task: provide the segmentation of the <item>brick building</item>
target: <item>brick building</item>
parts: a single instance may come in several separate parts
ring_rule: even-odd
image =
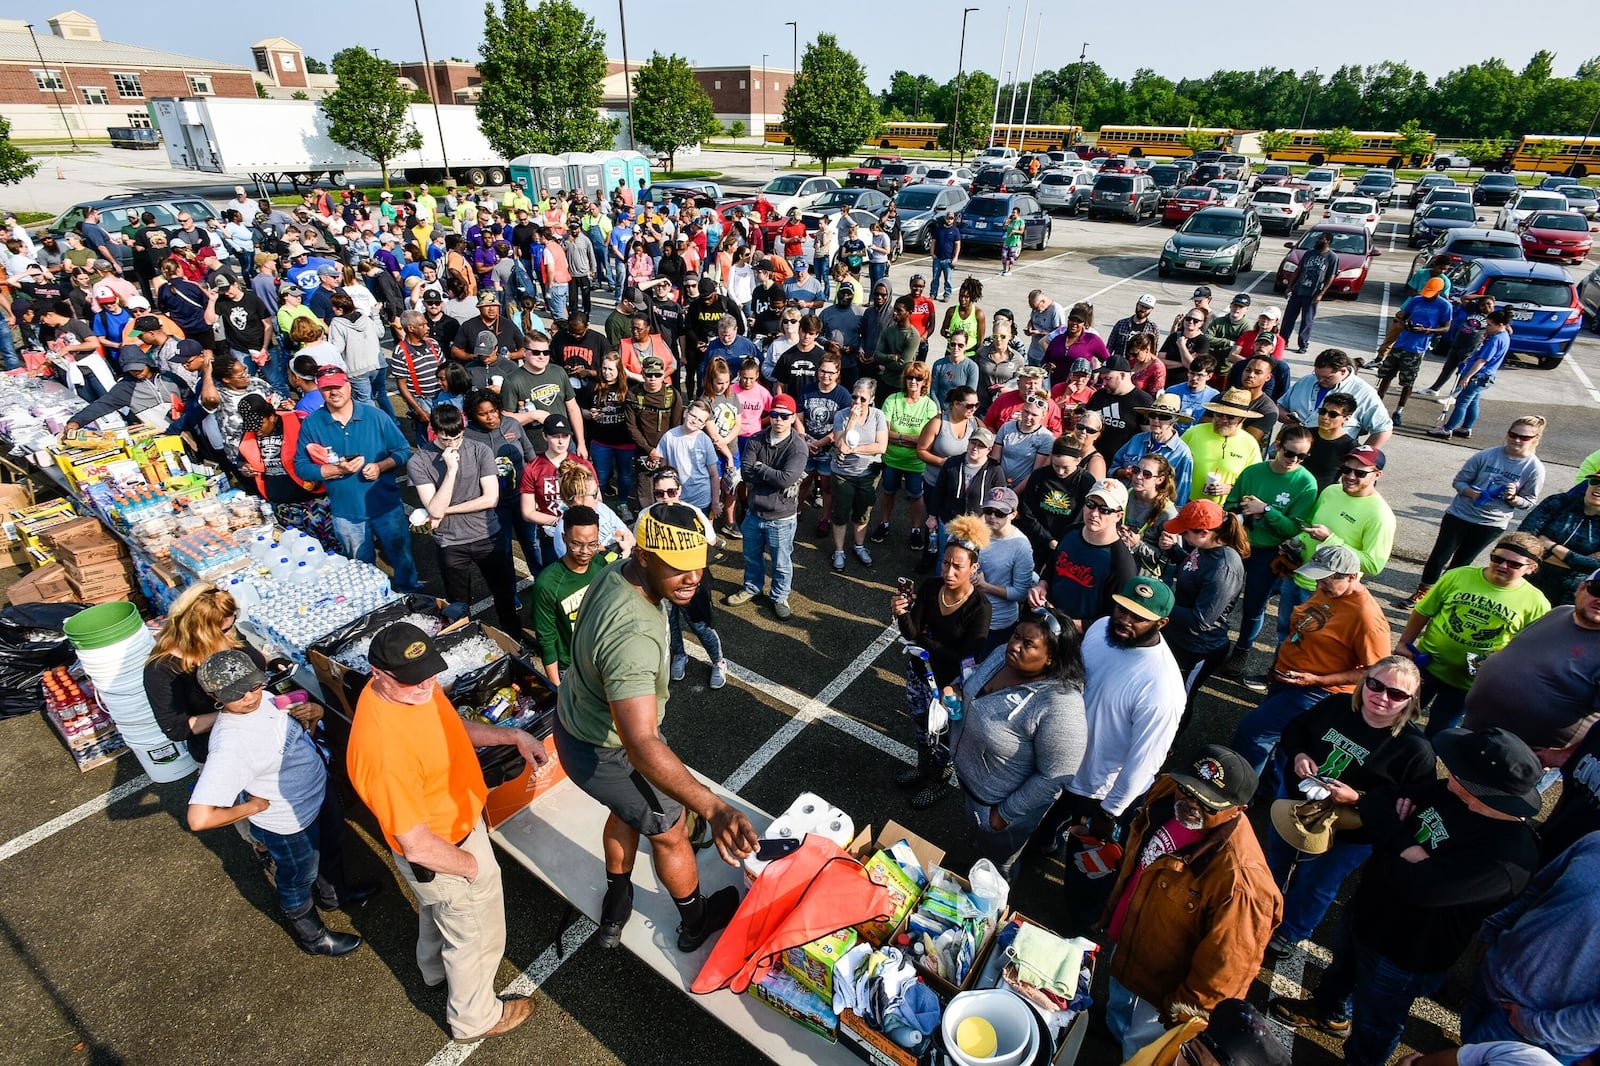
[[[420,88],[427,91],[432,101],[439,104],[474,104],[478,98],[482,79],[475,64],[451,60],[437,60],[430,65],[419,61],[409,61],[396,64],[396,72],[403,85],[410,89]]]
[[[315,74],[308,71],[304,51],[291,40],[280,36],[263,39],[252,46],[252,58],[256,72],[255,80],[266,97],[276,99],[294,99],[298,93],[313,99],[337,88],[338,78],[331,74]]]
[[[737,120],[744,123],[751,137],[763,136],[767,122],[781,122],[785,93],[792,83],[794,72],[788,68],[751,66],[693,67],[694,77],[711,99],[718,118],[726,126]]]
[[[255,97],[256,91],[250,69],[239,65],[101,39],[96,20],[71,10],[48,19],[48,32],[16,19],[0,19],[0,113],[10,122],[14,138],[63,137],[68,133],[98,137],[115,127],[150,127],[147,100],[159,96],[202,96]]]

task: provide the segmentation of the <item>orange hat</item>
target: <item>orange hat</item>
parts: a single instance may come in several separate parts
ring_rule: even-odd
[[[1224,523],[1225,513],[1222,507],[1213,501],[1201,499],[1188,502],[1175,517],[1164,524],[1163,529],[1166,533],[1179,534],[1191,530],[1209,530],[1218,528]]]
[[[1431,298],[1439,295],[1444,288],[1444,281],[1440,278],[1434,277],[1428,279],[1422,286],[1420,290],[1420,295],[1426,298]]]

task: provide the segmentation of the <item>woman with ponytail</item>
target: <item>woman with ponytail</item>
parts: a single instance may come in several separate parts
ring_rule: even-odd
[[[1211,673],[1226,659],[1230,646],[1227,619],[1232,607],[1243,591],[1245,576],[1244,559],[1250,555],[1249,537],[1241,519],[1209,499],[1189,501],[1164,527],[1158,545],[1177,568],[1173,576],[1174,606],[1163,634],[1185,676],[1188,701],[1180,731],[1191,713],[1196,692]]]

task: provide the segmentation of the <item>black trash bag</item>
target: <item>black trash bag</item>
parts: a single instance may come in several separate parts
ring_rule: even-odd
[[[452,695],[452,702],[458,709],[467,708],[480,709],[494,699],[498,690],[514,684],[524,695],[531,697],[537,708],[532,721],[519,727],[541,741],[552,732],[556,695],[545,677],[527,660],[520,656],[508,655],[457,678]],[[526,761],[514,746],[496,746],[478,749],[479,761],[487,786],[492,789],[519,776],[525,768]],[[465,627],[468,632],[478,627]]]
[[[64,622],[87,607],[82,604],[39,604],[8,605],[0,615],[0,720],[41,711],[45,706],[41,681],[44,673],[56,667],[69,664],[76,659],[76,651],[63,633]]]
[[[376,633],[392,623],[412,614],[422,614],[441,619],[446,625],[449,621],[439,607],[437,598],[421,594],[412,594],[391,602],[326,634],[309,645],[307,651],[316,651],[332,658],[359,638]]]

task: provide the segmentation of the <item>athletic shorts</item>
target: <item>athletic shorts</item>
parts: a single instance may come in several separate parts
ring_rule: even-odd
[[[683,816],[682,806],[652,785],[630,762],[624,748],[609,748],[592,745],[572,736],[557,718],[553,730],[557,754],[568,777],[583,791],[611,811],[622,822],[644,836],[658,836],[673,828]]]
[[[923,496],[925,481],[923,471],[909,472],[883,465],[882,472],[881,492],[886,496],[893,496],[903,488],[907,500],[917,500]]]
[[[878,475],[875,468],[871,473],[860,476],[833,474],[833,503],[831,519],[835,525],[860,525],[866,522],[876,500],[878,485]]]
[[[1377,373],[1379,379],[1397,377],[1401,387],[1410,387],[1414,385],[1421,367],[1423,359],[1422,353],[1405,352],[1397,349],[1391,349],[1378,366]]]

